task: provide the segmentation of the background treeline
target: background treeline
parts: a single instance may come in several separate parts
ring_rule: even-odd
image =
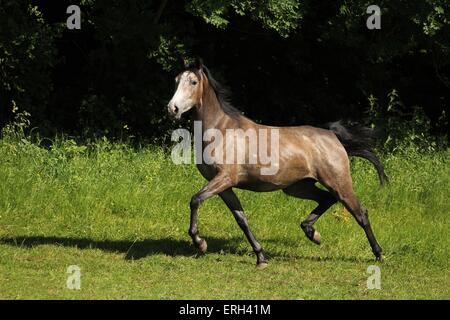
[[[26,112],[31,114],[31,127],[38,127],[41,134],[51,136],[62,132],[80,137],[105,136],[116,138],[131,137],[138,141],[164,142],[174,124],[166,116],[166,105],[174,90],[173,77],[180,66],[180,57],[201,56],[217,78],[232,90],[232,103],[250,117],[267,124],[280,125],[320,124],[342,118],[374,125],[384,132],[386,146],[393,149],[398,139],[426,141],[422,147],[430,147],[428,136],[440,137],[448,135],[450,95],[450,2],[446,0],[379,0],[375,2],[382,9],[381,30],[368,30],[366,26],[366,9],[374,1],[356,0],[323,1],[267,0],[106,0],[62,1],[0,0],[0,127]],[[66,25],[66,8],[72,4],[79,4],[82,11],[81,30],[67,30]]]

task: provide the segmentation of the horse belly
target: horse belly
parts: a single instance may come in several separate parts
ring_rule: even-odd
[[[267,182],[256,181],[254,182],[246,182],[240,183],[236,186],[237,188],[251,191],[260,192],[267,192],[279,190],[284,188],[287,186],[278,184]]]

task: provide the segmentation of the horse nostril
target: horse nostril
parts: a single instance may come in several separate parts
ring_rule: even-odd
[[[174,106],[174,109],[173,109],[175,113],[178,113],[178,109],[179,110],[177,106]]]

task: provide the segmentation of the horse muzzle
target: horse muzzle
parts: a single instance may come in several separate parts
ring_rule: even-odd
[[[168,112],[170,116],[178,120],[181,118],[181,114],[180,109],[174,104],[170,104],[169,102],[168,108]]]

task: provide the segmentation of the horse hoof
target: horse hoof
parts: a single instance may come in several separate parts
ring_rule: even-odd
[[[320,245],[321,241],[321,236],[319,232],[318,231],[314,231],[314,233],[312,239],[311,238],[312,242],[313,242],[318,245]]]
[[[383,262],[383,256],[381,255],[377,255],[375,260],[377,261],[375,262]]]
[[[262,270],[266,268],[268,265],[268,263],[266,262],[261,262],[256,264],[258,265],[256,266],[258,270]]]
[[[202,241],[198,247],[199,251],[201,254],[205,254],[207,250],[207,243],[203,238]]]

